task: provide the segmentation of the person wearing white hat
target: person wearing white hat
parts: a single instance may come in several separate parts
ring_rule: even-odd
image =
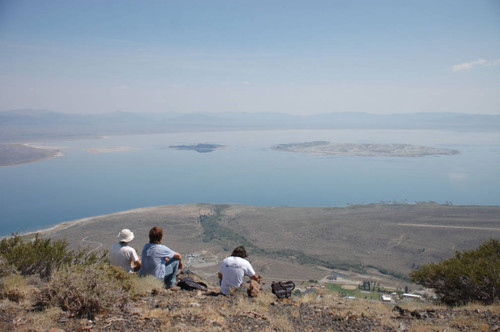
[[[118,235],[118,242],[113,244],[109,251],[110,264],[121,267],[128,272],[135,272],[139,270],[141,266],[141,261],[137,254],[135,249],[129,246],[128,243],[134,239],[134,234],[128,229],[122,229]]]

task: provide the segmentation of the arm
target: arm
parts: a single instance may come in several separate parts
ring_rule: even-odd
[[[174,259],[175,258],[179,260],[179,269],[182,269],[183,268],[182,257],[179,253],[176,252],[174,255]]]
[[[136,272],[138,272],[141,266],[141,260],[136,251],[132,248],[131,256],[129,259],[131,263],[130,265],[133,267],[133,271]]]
[[[251,277],[250,278],[251,280],[255,280],[257,283],[262,284],[262,276],[260,275],[255,274]]]
[[[220,279],[221,281],[222,277],[223,277],[221,272],[218,272],[218,279]]]
[[[174,259],[178,259],[179,261],[179,269],[182,269],[183,268],[182,257],[178,252],[175,252],[173,257],[171,258]],[[165,261],[168,262],[169,260],[169,258],[167,257],[165,257]]]
[[[140,270],[141,266],[141,260],[139,259],[135,262],[134,263],[134,269],[133,267],[134,272],[136,272]]]

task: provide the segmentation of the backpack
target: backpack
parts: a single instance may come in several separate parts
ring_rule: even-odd
[[[290,298],[293,290],[294,290],[295,286],[294,282],[293,281],[289,281],[283,282],[282,281],[276,282],[273,281],[271,286],[272,290],[272,293],[276,295],[279,299],[286,298]]]
[[[181,279],[177,284],[181,289],[186,290],[192,291],[193,290],[201,290],[206,291],[208,288],[207,284],[206,284],[202,282],[198,282],[194,281],[194,279],[190,277],[188,277]]]

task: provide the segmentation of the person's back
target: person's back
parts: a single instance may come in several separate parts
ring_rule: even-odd
[[[182,269],[183,266],[182,261],[182,256],[161,243],[163,236],[163,228],[156,226],[150,229],[149,236],[150,242],[144,245],[142,253],[142,265],[139,271],[139,276],[153,275],[163,281],[168,289],[175,290],[179,288],[176,286],[176,274],[178,269]]]
[[[129,229],[124,229],[118,234],[119,242],[113,244],[110,248],[109,252],[110,264],[121,267],[126,271],[129,272],[137,271],[141,267],[141,262],[134,248],[130,247],[128,244],[134,237],[133,233]]]
[[[248,257],[245,249],[242,245],[233,250],[231,256],[224,259],[219,269],[218,277],[220,280],[220,292],[225,295],[229,295],[235,289],[239,288],[243,283],[245,275],[250,277],[250,279],[260,283],[261,277],[256,275],[254,270],[250,263],[244,258]]]
[[[142,255],[142,265],[138,275],[142,276],[149,275],[153,275],[159,279],[163,279],[165,275],[165,267],[166,263],[165,259],[166,257],[170,259],[174,257],[174,252],[167,247],[161,244],[157,243],[146,243],[143,248]]]
[[[220,289],[221,287],[221,293],[226,295],[230,293],[233,288],[236,288],[241,286],[244,280],[245,275],[252,277],[255,273],[250,263],[246,259],[239,257],[231,256],[224,259],[222,263],[220,268],[220,272],[223,276],[221,282]]]

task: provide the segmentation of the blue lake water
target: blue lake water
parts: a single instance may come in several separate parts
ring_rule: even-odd
[[[183,133],[131,136],[115,136],[104,139],[50,142],[42,145],[61,147],[65,156],[33,163],[0,168],[0,235],[42,229],[64,221],[147,206],[205,202],[210,203],[234,203],[275,206],[343,206],[350,204],[377,203],[383,201],[405,201],[410,203],[420,201],[452,202],[457,205],[500,205],[500,133],[475,133],[467,132],[403,130],[288,130],[284,131],[250,131]],[[460,151],[460,155],[413,158],[324,156],[274,151],[269,148],[274,144],[304,142],[314,140],[357,143],[401,143],[455,149]],[[205,153],[164,149],[170,145],[193,144],[210,143],[227,145],[228,149]],[[134,147],[134,151],[90,154],[84,149],[100,147]]]

